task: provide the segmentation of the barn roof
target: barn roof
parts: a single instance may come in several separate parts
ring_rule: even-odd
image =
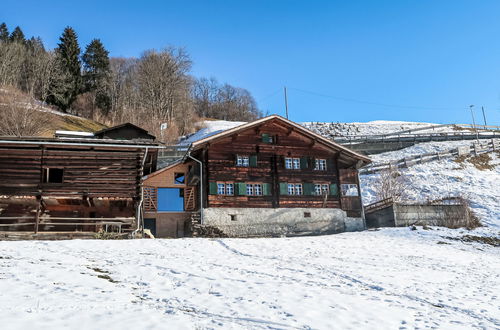
[[[123,128],[130,128],[140,132],[147,136],[151,139],[155,139],[156,137],[152,135],[146,130],[138,126],[131,123],[125,123],[111,127],[103,129],[94,133],[95,136],[103,136],[107,133],[114,131],[118,131]]]
[[[272,115],[244,124],[243,124],[208,137],[196,141],[192,143],[192,149],[195,150],[199,149],[208,144],[244,130],[258,126],[271,121],[279,121],[291,127],[296,131],[311,138],[320,143],[336,151],[340,151],[342,155],[343,155],[361,162],[365,165],[371,162],[370,158],[355,152],[316,133],[296,123],[278,115]]]
[[[84,146],[101,146],[112,147],[131,148],[129,147],[138,148],[163,148],[165,147],[152,141],[142,140],[124,140],[106,139],[84,138],[56,138],[34,137],[24,137],[0,136],[0,144],[32,145],[61,145]]]

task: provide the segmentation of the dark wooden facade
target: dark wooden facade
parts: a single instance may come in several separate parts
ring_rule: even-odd
[[[157,147],[154,143],[89,139],[66,139],[18,138],[0,138],[0,230],[19,231],[69,231],[73,230],[94,231],[106,225],[131,226],[136,215],[136,210],[141,194],[141,177],[156,169]]]
[[[323,138],[290,121],[278,116],[270,116],[194,143],[192,155],[203,162],[205,194],[204,207],[274,208],[341,208],[347,212],[349,216],[361,216],[361,201],[357,169],[371,160]],[[233,184],[234,190],[230,195],[217,193],[218,184]],[[261,194],[248,196],[246,186],[258,184],[263,190]],[[301,185],[301,195],[291,195],[288,190],[288,184]],[[357,190],[357,197],[342,193],[342,188],[349,184]],[[249,166],[238,166],[237,156],[249,158]],[[286,167],[287,158],[296,160],[298,168],[290,169]],[[316,185],[327,185],[328,192],[316,193]],[[323,162],[324,166],[320,169],[316,167],[316,160]]]

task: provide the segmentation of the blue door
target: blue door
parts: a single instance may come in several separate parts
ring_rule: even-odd
[[[184,189],[174,188],[158,188],[158,211],[165,211],[176,212],[174,211],[180,212],[184,211]]]

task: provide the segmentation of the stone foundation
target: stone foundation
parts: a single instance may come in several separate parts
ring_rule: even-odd
[[[345,211],[338,209],[312,208],[279,208],[275,209],[269,208],[208,208],[204,210],[204,225],[217,227],[230,237],[284,236],[314,235],[338,233],[346,231],[356,231],[365,229],[365,225],[363,219],[359,218],[351,218],[347,217]]]

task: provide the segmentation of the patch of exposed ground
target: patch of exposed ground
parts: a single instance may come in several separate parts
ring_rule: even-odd
[[[470,156],[464,155],[457,157],[454,161],[459,164],[461,168],[463,168],[466,162],[471,164],[475,167],[480,170],[492,170],[495,168],[496,164],[491,164],[492,158],[490,154],[491,153],[485,153],[475,156]],[[500,156],[500,151],[496,151],[497,155]]]

